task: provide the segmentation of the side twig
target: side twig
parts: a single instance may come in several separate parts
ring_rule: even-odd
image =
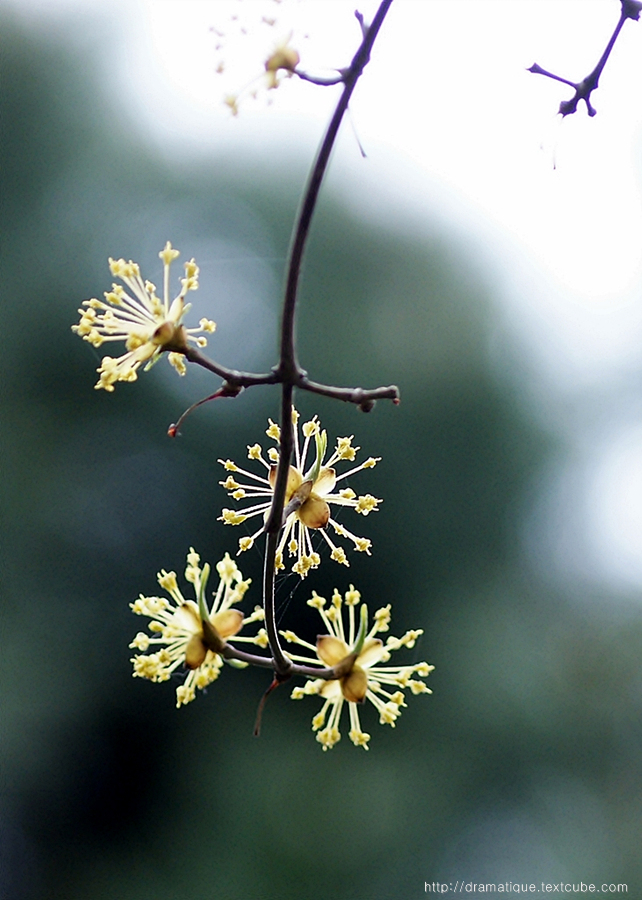
[[[341,70],[334,76],[319,77],[311,75],[297,68],[296,67],[293,71],[298,78],[316,85],[323,86],[330,86],[344,82],[344,74]]]
[[[297,365],[288,371],[281,371],[279,365],[270,372],[260,374],[230,369],[208,358],[197,348],[186,346],[180,351],[189,362],[199,365],[223,379],[223,384],[215,396],[233,398],[237,396],[246,388],[259,385],[287,384],[300,389],[357,405],[363,411],[370,411],[377,399],[391,399],[395,404],[399,402],[399,388],[394,385],[379,387],[374,389],[350,388],[325,385],[308,380],[306,372]]]

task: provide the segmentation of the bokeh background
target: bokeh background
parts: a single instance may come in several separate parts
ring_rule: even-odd
[[[380,512],[359,523],[375,544],[372,559],[353,558],[350,570],[327,565],[303,583],[287,577],[278,588],[282,626],[303,622],[308,593],[356,584],[372,608],[392,602],[394,633],[423,626],[425,634],[408,659],[433,662],[432,696],[412,698],[394,731],[363,715],[373,740],[367,754],[344,740],[323,754],[309,727],[317,701],[289,703],[285,690],[270,697],[260,740],[252,737],[254,714],[267,677],[259,671],[229,672],[187,708],[175,710],[173,687],[132,680],[128,644],[140,626],[127,605],[141,592],[154,593],[159,568],[181,570],[190,544],[212,562],[235,549],[238,532],[215,522],[224,500],[217,457],[242,460],[246,445],[262,439],[266,418],[278,414],[278,393],[265,387],[197,410],[175,442],[165,432],[185,407],[217,386],[200,370],[179,380],[165,363],[111,395],[92,390],[99,355],[69,331],[80,301],[110,287],[107,256],[134,258],[151,281],[159,279],[158,251],[167,239],[202,266],[195,313],[219,322],[209,350],[223,364],[260,371],[273,364],[282,276],[292,220],[319,128],[308,117],[276,136],[278,118],[240,122],[240,137],[191,156],[152,138],[128,97],[109,80],[110,56],[126,23],[100,8],[53,13],[0,5],[3,343],[2,356],[2,790],[0,802],[0,897],[9,900],[165,900],[210,898],[381,900],[422,895],[425,881],[628,882],[630,896],[639,896],[642,795],[642,610],[640,606],[640,355],[633,353],[596,383],[564,344],[524,311],[515,284],[545,280],[528,255],[436,181],[418,197],[376,186],[384,151],[373,143],[373,175],[347,136],[318,209],[305,267],[299,328],[300,356],[314,378],[341,384],[400,384],[402,405],[379,404],[370,416],[325,400],[297,399],[305,416],[317,412],[331,435],[353,434],[364,451],[384,461],[354,484],[385,499]],[[259,552],[240,558],[243,573],[260,582]],[[392,158],[397,176],[410,163]]]

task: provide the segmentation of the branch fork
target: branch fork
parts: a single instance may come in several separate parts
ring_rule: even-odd
[[[588,115],[592,117],[596,115],[596,110],[591,103],[591,93],[597,89],[601,75],[626,19],[639,20],[642,9],[642,3],[637,0],[621,0],[621,11],[619,20],[603,53],[593,71],[581,81],[576,83],[548,71],[535,63],[526,70],[532,73],[539,74],[568,85],[573,88],[575,92],[572,98],[560,103],[559,112],[563,117],[576,112],[579,102],[582,101],[586,104]]]

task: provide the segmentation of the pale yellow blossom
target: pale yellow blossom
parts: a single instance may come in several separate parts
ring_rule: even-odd
[[[351,584],[343,599],[336,589],[327,609],[325,599],[314,593],[308,604],[319,612],[327,633],[318,637],[316,646],[298,638],[293,631],[280,632],[284,639],[314,653],[312,657],[300,654],[288,654],[293,661],[308,665],[335,668],[340,676],[332,680],[317,679],[308,681],[304,686],[293,688],[291,699],[301,699],[308,695],[319,695],[324,701],[322,709],[312,718],[312,727],[324,750],[331,749],[341,738],[339,727],[344,704],[348,706],[350,727],[349,736],[352,742],[367,749],[370,736],[361,727],[359,706],[368,700],[379,713],[379,723],[394,726],[402,708],[406,706],[404,691],[409,688],[412,694],[431,693],[422,679],[427,677],[434,667],[422,662],[406,665],[387,666],[391,653],[403,647],[413,647],[422,630],[409,631],[400,638],[388,637],[385,643],[374,635],[387,631],[390,618],[390,604],[376,611],[372,627],[367,630],[367,611],[363,605],[358,616],[356,611],[361,601],[360,595]],[[347,625],[343,622],[347,606]]]
[[[310,569],[318,567],[321,559],[312,542],[312,535],[318,531],[329,549],[331,559],[344,565],[349,565],[344,548],[337,545],[329,533],[330,528],[336,536],[350,540],[356,550],[370,554],[371,541],[354,534],[331,516],[331,505],[350,508],[364,517],[376,509],[381,500],[370,494],[359,496],[350,488],[336,489],[338,483],[362,470],[374,467],[380,458],[371,457],[337,476],[334,466],[340,462],[353,462],[360,448],[352,445],[353,436],[339,438],[333,452],[325,459],[327,444],[326,432],[322,431],[317,417],[303,424],[299,437],[298,413],[293,411],[295,442],[293,463],[290,467],[285,497],[285,523],[277,548],[277,568],[284,568],[283,558],[285,551],[294,558],[293,571],[305,578]],[[219,518],[224,524],[239,525],[252,518],[260,518],[262,523],[259,529],[239,540],[239,553],[248,550],[261,532],[272,501],[279,456],[280,428],[271,419],[266,435],[278,445],[269,449],[266,460],[261,445],[257,443],[248,447],[248,459],[261,464],[266,471],[266,478],[242,469],[230,460],[218,460],[227,472],[233,472],[221,484],[234,501],[250,501],[250,505],[237,509],[224,508]]]
[[[307,32],[299,26],[298,0],[287,0],[283,3],[272,0],[253,0],[252,4],[239,4],[235,12],[228,18],[221,17],[212,31],[216,55],[213,70],[223,83],[223,101],[234,116],[238,115],[240,106],[249,100],[271,104],[273,92],[294,74],[300,62],[300,52],[308,37]]]
[[[104,356],[98,371],[100,377],[95,388],[113,391],[116,381],[136,381],[139,367],[145,362],[147,368],[154,364],[164,351],[169,351],[169,361],[180,375],[184,375],[186,370],[183,354],[190,342],[201,348],[208,342],[201,332],[213,333],[217,325],[210,320],[202,318],[197,328],[185,328],[181,322],[191,305],[185,303],[186,293],[198,289],[198,267],[193,259],[184,264],[185,277],[181,279],[181,290],[170,303],[169,273],[172,261],[180,254],[168,242],[159,255],[164,265],[163,286],[163,301],[156,294],[156,286],[148,281],[143,281],[138,264],[131,261],[108,259],[111,273],[123,282],[129,292],[115,282],[103,301],[94,298],[83,302],[84,309],[80,309],[80,323],[71,327],[77,334],[97,348],[114,341],[125,341],[126,352],[118,357]]]
[[[132,658],[134,676],[157,682],[167,681],[179,669],[188,671],[186,677],[176,690],[177,708],[194,700],[196,689],[202,689],[217,679],[225,661],[215,648],[221,649],[226,642],[248,642],[266,647],[265,633],[262,628],[256,636],[238,636],[244,626],[264,619],[263,609],[257,606],[248,618],[232,607],[242,600],[250,584],[250,580],[244,580],[235,562],[226,554],[216,567],[220,582],[210,605],[205,597],[210,568],[207,563],[201,567],[198,554],[191,548],[187,558],[185,580],[193,585],[195,599],[186,599],[179,588],[176,573],[163,570],[158,574],[158,584],[172,598],[142,595],[129,606],[135,614],[147,616],[150,620],[148,628],[151,635],[140,631],[129,646],[142,652]]]

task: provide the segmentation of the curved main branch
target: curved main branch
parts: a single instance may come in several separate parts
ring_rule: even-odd
[[[370,28],[365,28],[362,18],[358,16],[363,32],[363,40],[344,76],[344,88],[314,162],[295,223],[288,264],[281,331],[280,360],[275,372],[282,384],[280,452],[276,480],[271,508],[265,525],[266,545],[263,582],[265,619],[276,674],[287,678],[292,672],[293,663],[283,652],[279,640],[274,609],[276,552],[278,535],[283,525],[283,515],[287,483],[294,443],[292,414],[293,410],[293,385],[304,381],[307,377],[297,361],[295,345],[295,315],[302,260],[321,185],[340,126],[355,87],[370,57],[371,48],[393,0],[382,0]],[[324,394],[323,386],[307,382],[308,388]],[[363,409],[369,408],[365,398],[359,398]]]
[[[298,214],[289,256],[281,335],[281,353],[278,371],[302,374],[296,358],[294,339],[294,321],[302,261],[312,219],[321,185],[338,132],[356,84],[369,60],[372,47],[393,0],[383,0],[370,26],[365,29],[362,19],[358,17],[364,32],[364,38],[349,67],[344,74],[344,86],[342,94],[322,142],[310,175]]]
[[[302,260],[320,189],[339,128],[357,82],[370,58],[371,49],[393,0],[382,0],[371,25],[366,28],[358,15],[364,36],[361,44],[344,76],[344,88],[319,149],[309,177],[295,224],[289,256],[281,330],[280,362],[275,371],[282,384],[281,431],[279,461],[272,505],[264,529],[267,534],[278,534],[283,524],[283,508],[293,444],[292,401],[294,384],[304,382],[307,374],[298,363],[295,346],[295,317]],[[264,581],[265,599],[268,591],[267,561]],[[321,385],[314,385],[318,393],[327,393]],[[371,398],[360,398],[360,404]],[[274,633],[278,644],[278,636],[274,627]],[[274,590],[272,571],[272,596]],[[395,399],[398,394],[394,388]]]

